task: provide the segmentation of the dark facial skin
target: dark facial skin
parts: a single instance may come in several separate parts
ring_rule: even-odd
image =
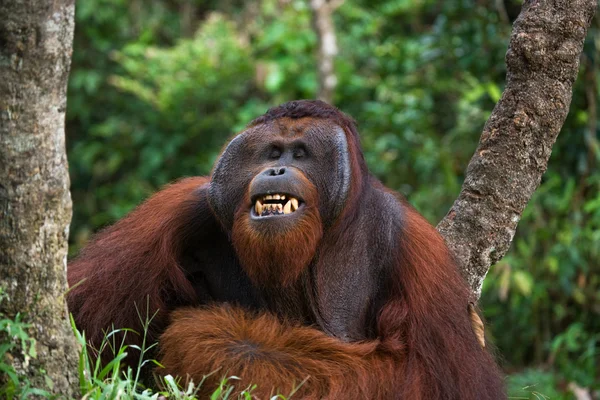
[[[251,127],[234,138],[226,148],[214,168],[208,191],[208,201],[216,217],[230,235],[233,247],[243,268],[254,284],[266,292],[260,291],[275,312],[313,320],[305,314],[310,302],[306,297],[309,267],[317,255],[324,231],[335,222],[345,206],[350,188],[351,171],[346,133],[340,126],[326,119],[308,118],[281,118]]]
[[[236,209],[244,202],[247,209],[254,209],[257,199],[270,194],[285,194],[298,199],[300,208],[292,214],[261,217],[251,211],[250,216],[253,220],[253,227],[260,233],[263,223],[273,229],[274,223],[289,229],[291,220],[300,216],[306,197],[306,186],[302,182],[307,179],[316,187],[319,197],[319,212],[325,225],[331,224],[342,210],[349,190],[350,170],[346,138],[343,130],[332,122],[310,118],[294,120],[284,118],[250,128],[237,136],[228,145],[213,171],[209,193],[209,203],[226,229],[231,229]]]
[[[366,174],[360,178],[369,190],[361,190],[353,174],[366,173],[352,164],[347,132],[330,119],[305,117],[296,119],[284,117],[254,126],[233,138],[215,165],[208,191],[208,199],[215,216],[231,236],[233,246],[242,267],[274,311],[284,315],[305,317],[307,308],[311,310],[306,320],[317,322],[326,332],[345,340],[359,340],[371,335],[378,305],[385,291],[381,289],[389,274],[390,241],[398,230],[401,212],[394,197],[382,191]],[[260,216],[256,214],[257,200],[272,194],[286,195],[282,205],[290,197],[297,198],[299,207],[294,213]],[[351,192],[360,193],[360,201],[352,203]],[[343,218],[342,211],[347,209],[352,213]],[[354,228],[347,229],[348,221],[354,221]],[[343,292],[352,293],[352,297],[338,295]],[[358,227],[374,227],[369,229],[353,229]],[[383,208],[389,213],[380,213]]]

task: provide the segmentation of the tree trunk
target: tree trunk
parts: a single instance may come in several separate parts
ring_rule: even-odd
[[[486,124],[477,149],[468,166],[465,180],[460,195],[445,218],[439,223],[438,228],[455,254],[460,266],[476,297],[479,297],[482,283],[491,265],[503,257],[509,248],[522,213],[546,170],[552,147],[566,118],[571,100],[573,84],[576,78],[585,37],[597,5],[597,0],[525,0],[521,14],[515,22],[506,58],[507,68],[507,84],[503,94]]]
[[[70,327],[64,296],[67,289],[66,278],[67,241],[71,212],[64,129],[67,78],[69,73],[74,23],[74,0],[1,0],[0,5],[0,286],[9,298],[0,304],[0,312],[11,318],[20,312],[32,327],[29,333],[37,342],[37,359],[26,361],[17,353],[12,361],[17,371],[28,376],[32,386],[71,397],[77,385],[77,348]]]
[[[318,37],[318,57],[317,62],[318,66],[319,86],[319,91],[316,98],[333,105],[333,97],[337,81],[334,69],[334,61],[338,51],[334,24],[331,16],[335,9],[342,5],[343,0],[311,0],[312,18],[315,31]]]

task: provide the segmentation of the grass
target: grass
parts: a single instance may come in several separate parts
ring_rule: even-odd
[[[199,400],[198,393],[204,382],[191,382],[183,387],[180,380],[170,375],[155,378],[157,389],[146,387],[142,381],[142,371],[149,366],[162,367],[158,362],[149,357],[149,353],[157,344],[147,344],[146,333],[154,316],[139,316],[143,323],[143,340],[140,346],[126,346],[125,335],[141,333],[126,329],[114,329],[106,334],[99,348],[91,354],[84,334],[77,329],[71,317],[71,323],[75,337],[81,348],[78,367],[80,391],[84,400],[163,400]],[[28,334],[30,327],[19,313],[12,319],[0,313],[0,398],[8,400],[27,399],[33,397],[45,399],[61,399],[61,397],[50,393],[40,388],[33,387],[28,378],[19,374],[11,363],[13,356],[19,357],[26,363],[37,357],[35,339]],[[507,383],[510,400],[525,399],[538,400],[571,398],[571,396],[558,389],[559,385],[554,374],[535,369],[530,369],[508,377]],[[210,396],[210,400],[251,400],[253,391],[258,387],[253,384],[237,394],[236,375],[222,378]],[[123,363],[130,348],[136,349],[140,355],[137,365],[133,368]],[[109,350],[114,356],[108,364],[103,365],[97,355]],[[293,396],[294,391],[287,396],[279,394],[271,397],[271,400],[287,400]],[[0,288],[0,303],[6,300],[6,296]]]
[[[90,353],[90,349],[86,344],[85,334],[79,331],[71,316],[71,326],[81,349],[78,366],[79,386],[82,400],[160,400],[164,399],[183,400],[200,400],[197,394],[205,380],[197,383],[191,382],[182,388],[180,380],[170,375],[155,377],[157,389],[146,387],[142,380],[143,370],[149,366],[162,367],[156,360],[149,358],[149,353],[158,343],[147,344],[146,338],[149,326],[154,316],[139,317],[143,322],[142,342],[140,346],[125,345],[125,339],[127,335],[139,333],[129,329],[114,329],[106,334],[99,348]],[[8,400],[27,399],[34,397],[44,399],[63,399],[42,389],[33,387],[27,376],[20,375],[14,368],[12,361],[14,355],[27,362],[38,355],[35,353],[36,341],[28,334],[30,325],[24,322],[20,314],[11,319],[0,313],[0,398]],[[210,400],[249,400],[253,398],[252,393],[258,386],[252,385],[240,392],[236,385],[238,378],[233,376],[223,378],[210,396]],[[136,349],[140,354],[137,365],[133,368],[124,364],[128,349]],[[105,366],[97,356],[107,351],[115,355]],[[294,392],[287,396],[279,394],[271,397],[271,400],[288,400]],[[0,287],[0,303],[8,299]]]
[[[14,399],[23,399],[35,396],[49,399],[50,395],[47,391],[32,386],[29,380],[19,375],[12,362],[14,355],[22,359],[23,365],[28,365],[29,361],[37,357],[35,339],[30,337],[28,331],[32,325],[23,322],[20,312],[13,318],[9,318],[0,312],[0,398],[11,400]],[[7,294],[0,287],[0,303],[7,300]]]
[[[158,391],[144,386],[141,380],[142,372],[149,363],[161,369],[162,365],[155,360],[148,357],[150,351],[157,346],[157,343],[148,344],[146,338],[149,327],[156,314],[142,316],[138,311],[138,315],[142,323],[142,346],[125,345],[125,339],[128,334],[140,334],[130,329],[114,329],[106,334],[96,354],[91,357],[84,334],[78,331],[71,316],[71,323],[74,333],[82,349],[80,356],[78,369],[79,373],[80,389],[84,399],[89,400],[127,399],[146,400],[157,400],[163,398],[181,400],[196,400],[198,391],[204,383],[204,379],[197,383],[191,382],[185,387],[181,387],[180,380],[170,375],[159,377],[155,376],[156,386],[162,388]],[[218,386],[210,396],[210,400],[249,400],[253,398],[252,392],[258,386],[252,385],[236,395],[236,382],[239,378],[232,376],[222,378]],[[141,354],[135,368],[122,366],[127,355],[127,350],[133,348]],[[108,364],[103,365],[97,356],[106,351],[111,351],[114,357]],[[287,400],[291,396],[275,395],[270,400]],[[116,338],[121,337],[119,344]]]

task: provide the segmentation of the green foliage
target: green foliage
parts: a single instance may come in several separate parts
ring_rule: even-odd
[[[557,383],[553,374],[537,370],[526,370],[521,373],[509,377],[507,384],[509,399],[538,400],[556,400],[570,398],[562,395],[556,390]]]
[[[0,312],[0,398],[9,400],[16,399],[24,399],[34,396],[43,396],[47,398],[52,397],[49,393],[41,389],[33,387],[27,376],[22,375],[15,366],[15,356],[19,358],[19,365],[27,366],[31,360],[37,358],[36,347],[36,340],[29,335],[29,330],[32,326],[24,322],[21,314],[18,314],[12,318]],[[1,287],[0,290],[0,304],[9,300],[7,295]]]
[[[154,390],[142,384],[142,374],[148,375],[148,368],[162,367],[158,362],[148,356],[157,343],[147,343],[146,338],[149,326],[154,316],[140,315],[144,331],[138,332],[127,329],[114,329],[106,334],[99,348],[91,353],[83,332],[79,332],[71,315],[71,325],[75,336],[81,350],[79,357],[78,371],[79,377],[79,389],[83,398],[90,400],[118,400],[122,399],[149,400],[158,400],[161,396],[166,399],[181,400],[199,400],[197,393],[204,382],[189,382],[185,388],[181,386],[180,378],[175,378],[170,375],[156,378],[156,384],[161,390]],[[35,339],[29,335],[30,324],[24,323],[20,313],[12,319],[0,312],[0,398],[10,400],[37,398],[53,400],[61,397],[38,388],[33,387],[28,377],[15,367],[14,356],[20,357],[19,365],[27,365],[30,360],[37,357]],[[210,400],[250,400],[257,385],[252,385],[235,395],[237,376],[223,378],[210,396]],[[140,355],[137,365],[133,368],[124,364],[129,348],[137,350]],[[123,343],[128,334],[141,335],[143,339],[141,346],[128,346]],[[97,354],[112,354],[113,358],[106,365],[102,364]],[[295,390],[287,396],[275,395],[270,400],[285,400],[293,397]],[[9,299],[0,287],[0,304]]]
[[[232,19],[216,12],[209,12],[193,37],[174,41],[168,49],[150,45],[154,40],[131,40],[103,53],[103,47],[93,37],[80,47],[87,56],[84,61],[75,49],[73,73],[69,88],[68,133],[73,197],[76,204],[73,221],[76,245],[85,241],[92,231],[122,216],[157,188],[179,177],[208,173],[221,147],[230,136],[273,104],[297,97],[313,97],[316,89],[316,69],[311,57],[304,57],[305,63],[296,62],[297,53],[311,54],[317,40],[311,30],[308,10],[304,2],[296,2],[282,14],[274,1],[263,2],[260,16],[242,32]],[[99,57],[100,53],[108,64],[91,73],[78,71],[77,61],[89,63],[89,57]],[[79,24],[89,28],[98,23],[97,19],[79,10],[77,16]],[[252,35],[263,22],[269,26],[255,40]],[[123,29],[115,28],[115,40],[120,42]],[[118,13],[122,20],[128,11],[122,8]],[[290,38],[289,28],[299,33]],[[117,19],[104,21],[118,24]],[[87,97],[81,94],[91,88]],[[247,45],[252,37],[253,46]]]
[[[68,147],[75,207],[71,241],[75,250],[96,230],[122,216],[163,184],[183,176],[209,173],[213,161],[226,139],[269,107],[294,98],[313,98],[317,90],[316,43],[307,0],[244,2],[234,1],[88,0],[78,6],[73,69],[69,86]],[[506,19],[515,20],[522,1],[506,0],[502,2],[411,0],[348,0],[334,14],[340,52],[335,64],[338,82],[334,103],[358,120],[365,155],[372,171],[386,184],[402,192],[432,221],[438,221],[457,197],[467,164],[484,124],[503,89],[505,78],[504,58],[511,28]],[[541,393],[553,397],[573,383],[600,391],[600,169],[597,95],[600,91],[600,33],[597,19],[588,38],[570,113],[540,187],[523,216],[510,253],[492,269],[485,283],[482,306],[491,325],[491,334],[510,371],[542,366],[515,376],[516,388],[533,387],[528,393]],[[187,32],[191,13],[195,33]]]
[[[156,377],[156,384],[161,390],[154,390],[143,385],[141,378],[143,374],[147,375],[148,366],[162,368],[160,364],[149,357],[150,351],[157,343],[147,344],[146,339],[148,330],[154,316],[140,316],[143,323],[143,332],[137,332],[126,329],[113,330],[107,333],[103,339],[99,349],[92,356],[86,343],[85,334],[78,331],[71,316],[71,324],[77,340],[81,348],[78,368],[81,394],[84,398],[92,400],[113,400],[125,399],[148,400],[157,400],[161,397],[176,400],[199,400],[198,393],[201,386],[205,384],[203,380],[199,383],[189,382],[185,388],[181,386],[180,378],[175,378],[170,375],[162,377]],[[237,377],[232,376],[223,378],[210,397],[211,400],[250,400],[256,385],[242,390],[240,394],[235,395]],[[137,349],[140,355],[138,363],[135,368],[123,365],[129,348]],[[142,346],[128,346],[123,343],[127,334],[142,335]],[[105,366],[96,355],[111,351],[114,356]],[[285,400],[291,397],[277,395],[272,398]],[[120,340],[115,339],[120,336]]]
[[[408,8],[409,2],[390,1],[383,14],[368,2],[361,3],[350,2],[340,9],[340,17],[349,20],[337,26],[351,26],[348,34],[340,35],[341,47],[347,50],[347,57],[341,57],[339,63],[344,64],[340,76],[337,104],[352,115],[360,124],[366,156],[372,171],[388,185],[401,190],[430,220],[439,220],[459,192],[463,171],[484,123],[498,97],[504,72],[503,57],[510,28],[497,23],[496,13],[487,6],[479,6],[471,2],[444,2],[439,13],[437,2],[423,1]],[[355,43],[365,43],[356,47]]]

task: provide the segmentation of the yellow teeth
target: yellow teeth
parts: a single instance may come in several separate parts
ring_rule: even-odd
[[[261,202],[257,200],[255,206],[255,211],[257,215],[261,215],[263,210],[263,206]]]
[[[254,206],[256,215],[261,216],[290,214],[296,211],[299,207],[299,199],[282,194],[274,194],[272,195],[265,195],[258,199],[256,201]]]

